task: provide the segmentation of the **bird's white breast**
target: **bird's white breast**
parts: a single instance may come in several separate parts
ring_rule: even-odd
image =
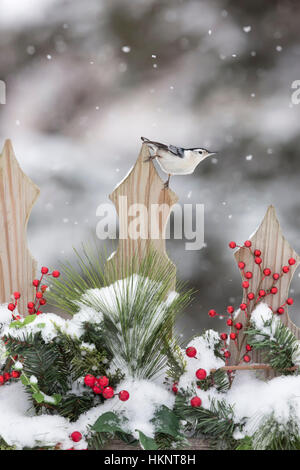
[[[193,173],[196,167],[201,160],[201,158],[194,156],[193,152],[186,151],[183,159],[177,156],[173,155],[166,151],[160,149],[157,153],[158,157],[157,160],[162,170],[169,174],[174,175],[184,175]]]

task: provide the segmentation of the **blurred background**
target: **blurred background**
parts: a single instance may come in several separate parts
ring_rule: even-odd
[[[40,264],[58,268],[60,261],[73,261],[73,248],[94,237],[99,218],[95,214],[99,204],[108,202],[108,195],[135,162],[141,145],[140,136],[185,147],[200,146],[220,150],[217,158],[209,158],[199,166],[193,175],[173,178],[170,184],[182,203],[205,204],[205,248],[199,251],[185,251],[184,240],[167,241],[168,254],[178,267],[178,277],[199,291],[182,321],[182,328],[185,338],[208,327],[223,328],[223,322],[209,319],[206,313],[210,307],[222,312],[228,303],[239,305],[241,297],[240,276],[227,243],[232,239],[242,243],[253,232],[262,219],[269,204],[275,204],[284,234],[296,250],[300,253],[300,187],[299,183],[300,107],[291,103],[291,83],[300,78],[300,3],[295,0],[247,0],[240,2],[229,0],[31,0],[0,0],[0,78],[7,84],[7,103],[0,106],[0,141],[2,146],[6,137],[12,139],[17,157],[23,169],[41,187],[41,194],[30,219],[28,233],[30,249]],[[300,305],[300,276],[296,274],[292,286],[293,295]],[[300,325],[297,303],[289,312],[293,320]]]

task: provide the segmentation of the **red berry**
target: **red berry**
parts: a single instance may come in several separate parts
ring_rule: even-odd
[[[89,374],[85,376],[84,381],[85,385],[87,385],[87,386],[92,388],[93,387],[94,387],[96,380],[96,379],[93,375]]]
[[[16,300],[20,299],[21,295],[20,292],[16,291],[15,293],[14,291],[14,297]]]
[[[239,322],[234,325],[237,330],[241,330],[243,327],[242,323]]]
[[[207,374],[205,370],[203,369],[198,369],[196,372],[196,377],[200,380],[204,380],[207,376]]]
[[[296,262],[297,261],[293,258],[290,258],[288,261],[289,265],[291,265],[291,266],[295,264]]]
[[[284,314],[285,311],[283,307],[279,307],[277,311],[278,314],[280,315]]]
[[[9,303],[8,306],[8,310],[13,311],[14,311],[16,307],[13,303]]]
[[[5,382],[9,380],[11,378],[11,374],[8,372],[7,372],[3,374],[4,378],[4,380]]]
[[[236,333],[230,333],[230,338],[231,340],[235,340],[237,337]]]
[[[253,349],[251,345],[247,344],[246,345],[246,349],[248,352],[252,350]]]
[[[260,257],[256,257],[255,259],[255,263],[259,265],[262,263],[262,259]]]
[[[244,246],[248,248],[250,248],[252,245],[251,241],[247,240],[246,242],[245,240]]]
[[[208,315],[213,318],[214,317],[218,314],[217,313],[214,309],[210,309],[212,310],[209,310]]]
[[[248,289],[249,287],[249,282],[248,281],[244,281],[242,282],[242,286],[244,289]]]
[[[12,371],[11,376],[16,379],[20,377],[20,372],[18,371],[14,371],[16,370]]]
[[[82,434],[80,432],[76,431],[74,431],[70,436],[73,442],[79,442],[82,438]]]
[[[238,263],[239,270],[240,268],[241,270],[245,268],[245,263],[241,261],[241,262]]]
[[[261,251],[257,249],[254,251],[254,255],[257,257],[260,257],[261,255]]]
[[[288,305],[293,305],[294,301],[293,298],[288,298],[286,302]]]
[[[251,360],[250,356],[246,354],[245,354],[243,358],[244,362],[249,363]]]
[[[50,270],[46,267],[42,267],[41,269],[41,273],[44,275],[48,273],[49,271]]]
[[[40,299],[39,303],[41,304],[39,305],[44,305],[48,302],[45,301],[47,300],[43,298],[41,299]]]
[[[230,314],[232,314],[234,312],[234,308],[232,306],[228,306],[227,308],[227,312]]]
[[[247,279],[251,279],[253,276],[252,272],[249,271],[245,273],[246,280]]]
[[[105,399],[109,399],[113,397],[114,395],[114,389],[111,387],[106,387],[103,392],[103,396]]]
[[[97,385],[95,385],[92,389],[95,394],[100,394],[102,393],[102,389]]]
[[[97,379],[97,381],[98,385],[103,388],[107,387],[109,383],[109,379],[105,376],[102,376]]]
[[[35,279],[33,282],[33,286],[36,287],[38,287],[40,282],[39,280]]]
[[[290,269],[289,266],[284,266],[282,269],[283,273],[288,273]]]
[[[198,397],[196,396],[192,398],[190,402],[192,407],[200,407],[202,403],[201,399]]]
[[[226,341],[228,336],[226,333],[222,333],[220,336],[220,338],[224,341]]]
[[[236,248],[237,245],[236,244],[234,241],[232,241],[229,243],[229,247],[232,249]]]
[[[273,279],[276,280],[278,280],[280,276],[278,273],[274,273],[273,275]]]
[[[43,293],[47,290],[48,286],[46,285],[42,285],[41,288],[41,290]]]
[[[240,306],[240,309],[244,311],[247,309],[247,305],[244,303],[243,302]]]
[[[226,323],[227,323],[228,326],[232,326],[233,325],[233,321],[230,317],[230,319],[228,319]]]
[[[52,273],[52,275],[55,279],[56,278],[60,277],[60,272],[58,270],[54,270]]]
[[[261,289],[260,291],[259,289],[259,297],[264,297],[266,294],[265,290]]]
[[[224,357],[226,358],[230,358],[231,354],[230,351],[226,351],[228,350],[224,351]]]
[[[278,290],[277,287],[273,286],[275,287],[272,287],[270,291],[272,295],[273,293],[273,295],[277,294]]]
[[[263,272],[265,276],[270,276],[271,274],[271,270],[269,268],[265,268]]]
[[[247,296],[249,300],[253,300],[255,297],[254,293],[250,292],[250,294],[249,292]]]
[[[33,302],[29,302],[27,306],[29,310],[30,309],[33,309],[34,307],[34,303]]]
[[[197,352],[196,348],[192,347],[188,347],[186,350],[186,354],[187,356],[192,358],[196,356]]]
[[[39,315],[43,313],[42,311],[38,310],[36,311],[36,315]]]
[[[43,293],[41,292],[37,292],[36,295],[37,298],[40,299],[43,297]]]
[[[119,392],[119,399],[122,401],[127,401],[129,399],[129,395],[130,396],[128,391],[124,390],[123,390]],[[175,394],[178,392],[178,388],[174,385],[172,389]]]
[[[3,375],[0,375],[0,385],[3,385],[4,383],[4,379]]]

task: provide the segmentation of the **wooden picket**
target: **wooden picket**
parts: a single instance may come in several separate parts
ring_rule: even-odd
[[[245,262],[246,266],[245,270],[253,273],[252,279],[248,279],[249,284],[249,288],[243,290],[243,302],[248,303],[247,294],[252,291],[257,299],[259,289],[268,290],[271,286],[273,281],[272,277],[264,276],[263,270],[268,267],[272,273],[281,273],[283,265],[287,265],[290,258],[294,258],[296,262],[293,266],[289,266],[289,272],[280,277],[276,285],[278,289],[278,294],[269,296],[266,301],[269,306],[276,312],[279,307],[284,304],[288,296],[290,284],[294,274],[300,262],[300,257],[283,236],[281,228],[274,207],[270,205],[261,224],[255,233],[249,239],[252,243],[252,251],[256,249],[261,251],[262,264],[259,266],[255,263],[254,258],[248,248],[242,247],[236,251],[235,256],[237,263],[241,261]],[[242,353],[245,345],[245,337],[243,330],[239,333],[238,342],[238,348],[233,343],[231,346],[231,358],[230,363],[236,365],[240,362]],[[285,313],[280,317],[284,324],[288,326],[296,337],[300,339],[300,329],[289,319],[287,306],[285,306]],[[247,322],[244,314],[242,311],[238,316],[235,321],[240,322],[245,326]],[[257,353],[253,353],[252,358],[253,362],[262,363],[261,355]],[[255,300],[250,302],[248,310],[248,316],[251,317],[251,313],[256,306]]]
[[[110,196],[111,201],[114,203],[119,217],[119,242],[117,250],[113,257],[107,262],[107,270],[113,262],[120,268],[120,273],[126,271],[126,264],[130,265],[134,256],[141,260],[150,249],[154,250],[159,253],[162,261],[165,262],[169,269],[173,274],[174,281],[171,287],[175,287],[176,277],[176,266],[171,262],[166,253],[165,240],[165,234],[167,222],[173,205],[177,202],[178,198],[172,190],[164,188],[164,183],[158,174],[152,161],[148,161],[150,154],[148,146],[143,144],[138,158],[133,168],[122,182],[118,185]],[[136,231],[137,235],[130,233],[130,228],[134,218],[138,216],[139,224]]]
[[[0,303],[7,303],[11,301],[11,296],[14,291],[20,291],[22,295],[19,305],[20,313],[25,315],[27,303],[34,298],[34,290],[32,285],[32,281],[36,274],[36,262],[31,255],[27,246],[27,225],[32,208],[39,194],[39,188],[24,173],[21,169],[15,156],[11,142],[7,139],[0,157],[0,272]]]

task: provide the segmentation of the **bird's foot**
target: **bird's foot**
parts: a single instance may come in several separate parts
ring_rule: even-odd
[[[153,161],[156,157],[156,155],[150,155],[149,157],[144,160],[144,162],[148,162]]]

